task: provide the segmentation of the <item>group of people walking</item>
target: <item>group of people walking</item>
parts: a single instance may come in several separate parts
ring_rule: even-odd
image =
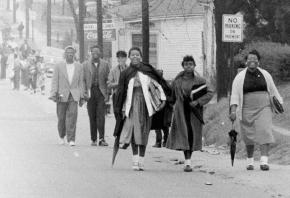
[[[27,40],[20,46],[10,46],[5,41],[1,47],[1,79],[6,79],[6,78],[10,79],[13,85],[13,90],[20,90],[20,85],[24,85],[24,90],[29,90],[32,94],[36,93],[38,88],[42,94],[44,94],[45,88],[45,76],[46,70],[45,66],[43,62],[43,57],[36,53],[36,51],[32,49],[29,45]]]
[[[127,55],[125,51],[117,52],[118,65],[110,70],[109,64],[100,58],[100,47],[96,45],[91,47],[90,59],[81,65],[73,59],[76,51],[71,45],[65,49],[65,61],[55,67],[50,98],[57,103],[58,128],[61,144],[64,144],[65,135],[69,145],[74,146],[78,108],[87,102],[87,108],[90,124],[91,146],[109,146],[105,140],[105,121],[106,103],[112,93],[113,106],[116,123],[113,135],[118,138],[121,148],[126,149],[130,144],[132,148],[132,169],[141,171],[145,169],[144,161],[150,130],[165,130],[166,138],[163,143],[166,148],[183,152],[185,160],[184,172],[192,172],[191,157],[193,152],[202,149],[202,125],[205,123],[203,119],[203,108],[212,98],[215,91],[207,84],[206,80],[195,71],[196,64],[193,56],[185,56],[181,63],[182,70],[170,84],[162,76],[162,74],[149,64],[142,62],[142,51],[136,47],[132,47],[128,53],[130,64],[126,65]],[[261,170],[269,170],[267,159],[269,148],[269,144],[273,142],[273,136],[270,130],[271,120],[271,113],[270,98],[273,93],[282,104],[282,100],[269,73],[258,67],[259,55],[252,52],[248,56],[245,69],[237,75],[233,83],[230,111],[230,118],[234,123],[238,109],[242,110],[240,117],[242,127],[241,131],[247,146],[249,165],[246,169],[253,170],[253,158],[254,144],[258,142],[261,146]],[[96,142],[99,133],[99,143]]]

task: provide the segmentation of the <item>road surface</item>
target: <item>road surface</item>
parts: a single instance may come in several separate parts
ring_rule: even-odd
[[[1,159],[0,172],[0,198],[67,198],[89,198],[104,197],[108,198],[153,197],[179,198],[184,197],[220,198],[233,197],[237,198],[252,197],[277,197],[286,196],[287,190],[281,194],[277,191],[278,187],[268,185],[262,185],[254,178],[258,177],[262,179],[265,175],[276,176],[275,171],[280,171],[280,166],[267,173],[257,170],[251,173],[245,171],[245,161],[237,161],[235,167],[231,168],[228,156],[214,155],[207,152],[196,152],[193,156],[194,171],[190,174],[182,171],[183,165],[175,165],[176,161],[183,159],[181,152],[171,151],[163,148],[159,149],[152,148],[155,136],[151,133],[145,164],[146,171],[142,172],[131,171],[131,150],[120,150],[114,169],[111,165],[111,160],[113,140],[112,133],[114,125],[114,117],[107,117],[106,124],[107,140],[111,146],[107,147],[90,147],[88,115],[85,107],[79,109],[76,142],[76,147],[58,145],[58,137],[56,125],[55,104],[40,94],[32,95],[24,91],[12,91],[8,81],[0,81],[0,143],[1,147],[0,152]],[[213,185],[205,185],[208,181]]]

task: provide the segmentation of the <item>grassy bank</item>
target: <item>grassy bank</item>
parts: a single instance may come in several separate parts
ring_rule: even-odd
[[[205,144],[208,145],[222,146],[227,145],[228,136],[228,132],[232,129],[232,124],[228,118],[229,104],[229,99],[224,97],[219,103],[207,105],[204,116],[206,123],[204,127],[204,132]],[[284,100],[285,113],[281,115],[273,115],[273,121],[274,125],[287,129],[289,129],[289,136],[287,136],[274,132],[276,143],[271,146],[271,152],[270,161],[280,164],[290,164],[290,83],[286,84],[281,84],[278,88]],[[241,140],[241,136],[240,133],[238,137],[237,154],[237,158],[245,158],[246,156],[245,148],[244,144]],[[239,133],[239,123],[235,121],[234,127]],[[259,160],[259,152],[255,152],[255,158]]]

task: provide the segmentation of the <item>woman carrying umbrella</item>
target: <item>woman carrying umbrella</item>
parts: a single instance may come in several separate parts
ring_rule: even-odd
[[[239,73],[233,81],[230,105],[230,119],[234,122],[237,116],[239,118],[241,127],[241,134],[246,145],[247,155],[247,170],[254,170],[254,160],[253,156],[254,150],[254,144],[260,145],[261,156],[260,163],[260,169],[264,171],[269,170],[268,159],[270,144],[274,142],[274,138],[272,132],[272,115],[270,99],[275,96],[281,104],[283,101],[274,83],[271,75],[265,70],[259,67],[260,63],[260,55],[256,50],[252,50],[247,56],[246,61],[246,68]]]
[[[144,158],[150,130],[152,122],[152,117],[155,112],[160,110],[165,106],[166,96],[170,94],[170,90],[167,85],[166,82],[151,65],[145,64],[141,62],[142,58],[142,54],[140,48],[134,47],[129,50],[129,57],[131,61],[130,66],[125,70],[121,74],[116,95],[116,103],[114,109],[117,118],[114,136],[120,137],[120,143],[127,145],[131,144],[133,155],[133,170],[144,170]],[[157,86],[160,93],[161,105],[156,109],[153,107],[149,87],[152,82]]]
[[[186,56],[183,58],[182,65],[184,71],[178,74],[172,84],[172,99],[174,104],[173,117],[171,129],[170,133],[168,138],[166,147],[170,149],[179,150],[184,151],[185,163],[184,172],[192,172],[191,161],[191,156],[193,151],[202,150],[202,127],[203,121],[202,117],[203,113],[203,106],[209,102],[213,96],[213,91],[207,87],[206,92],[200,97],[196,99],[192,100],[190,96],[192,91],[193,87],[200,87],[206,85],[206,80],[199,76],[194,70],[196,65],[193,56]]]

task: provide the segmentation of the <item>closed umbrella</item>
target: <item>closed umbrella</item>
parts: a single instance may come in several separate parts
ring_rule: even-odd
[[[120,142],[121,129],[122,129],[124,124],[125,118],[120,119],[119,117],[119,119],[117,118],[115,130],[118,129],[120,130],[114,132],[115,137],[115,141],[113,147],[112,162],[112,167],[113,167],[116,157],[116,156],[118,152],[120,147],[120,143],[119,140]],[[121,127],[116,127],[119,126]]]
[[[231,162],[233,167],[234,161],[236,150],[237,136],[238,132],[236,131],[235,131],[233,123],[232,124],[232,130],[228,133],[230,138],[230,146]]]

